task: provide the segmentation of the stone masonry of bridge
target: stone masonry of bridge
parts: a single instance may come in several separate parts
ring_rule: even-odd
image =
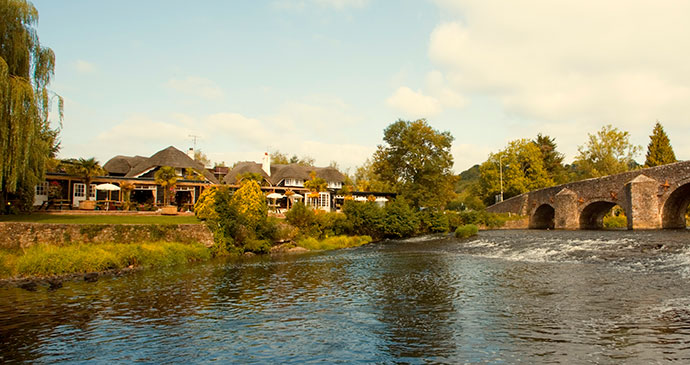
[[[685,213],[690,201],[690,160],[661,166],[636,170],[609,176],[584,180],[551,187],[522,194],[488,207],[488,212],[521,214],[529,217],[529,228],[543,229],[547,228],[566,229],[596,229],[602,227],[603,217],[616,205],[622,207],[626,214],[628,229],[686,228]]]

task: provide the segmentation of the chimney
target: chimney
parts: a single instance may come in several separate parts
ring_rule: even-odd
[[[190,147],[188,150],[187,154],[189,158],[190,157],[193,161],[195,159],[194,148]]]
[[[263,158],[262,164],[262,168],[270,178],[271,175],[271,168],[270,156],[268,152],[266,152]]]

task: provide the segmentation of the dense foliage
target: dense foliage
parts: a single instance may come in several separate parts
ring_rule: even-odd
[[[647,149],[646,158],[644,166],[647,167],[651,167],[663,165],[676,162],[676,157],[672,147],[671,146],[670,141],[661,124],[657,121],[653,129],[653,133],[650,137],[650,142]]]
[[[164,166],[154,173],[155,182],[163,188],[164,194],[164,204],[169,206],[170,202],[170,197],[173,190],[177,182],[178,177],[174,168],[169,166]]]
[[[454,198],[454,185],[457,178],[452,170],[453,162],[451,147],[454,139],[450,132],[440,132],[432,128],[423,118],[413,122],[400,120],[388,126],[384,131],[383,144],[378,146],[373,159],[373,170],[380,179],[393,187],[396,192],[407,199],[413,207],[443,209],[448,201]]]
[[[607,125],[595,134],[588,134],[588,142],[583,146],[579,146],[578,151],[579,153],[575,160],[579,177],[584,178],[600,177],[627,171],[634,165],[634,157],[641,148],[629,142],[630,136],[627,131],[621,131],[611,125]]]
[[[58,131],[50,126],[49,114],[52,98],[57,97],[60,120],[62,119],[62,98],[50,92],[48,86],[54,73],[55,57],[52,49],[41,46],[34,26],[38,23],[38,12],[30,2],[23,0],[5,0],[0,3],[0,189],[0,205],[4,206],[11,193],[29,205],[33,199],[34,187],[44,176],[46,164],[50,157],[54,157],[58,148],[57,135]]]
[[[478,194],[488,206],[495,202],[495,196],[501,193],[501,171],[503,184],[504,199],[530,191],[554,185],[555,183],[545,167],[542,152],[537,144],[527,139],[518,139],[510,142],[505,149],[489,156],[489,159],[480,166],[480,176],[478,184]]]

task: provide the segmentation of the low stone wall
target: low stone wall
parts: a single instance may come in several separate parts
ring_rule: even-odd
[[[522,229],[529,229],[529,218],[525,217],[524,218],[511,220],[506,221],[504,225],[499,227],[489,228],[483,225],[479,227],[482,230],[499,230]]]
[[[10,249],[25,248],[38,243],[61,245],[72,243],[130,243],[163,241],[189,243],[200,242],[208,247],[213,244],[213,235],[206,225],[202,224],[158,225],[114,224],[62,224],[7,222],[0,222],[0,247]]]

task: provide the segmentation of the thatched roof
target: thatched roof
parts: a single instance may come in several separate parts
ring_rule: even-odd
[[[316,172],[316,176],[322,178],[328,182],[345,182],[345,176],[334,168],[330,167],[323,168],[296,164],[276,164],[271,166],[271,176],[269,177],[262,168],[261,164],[254,162],[245,161],[237,164],[230,171],[223,180],[226,184],[235,184],[238,176],[247,173],[255,173],[260,174],[274,186],[279,184],[282,180],[287,179],[309,180],[311,171]]]
[[[172,146],[169,147],[156,153],[148,158],[140,156],[129,157],[120,155],[113,158],[104,165],[104,169],[110,173],[121,174],[125,174],[125,177],[138,177],[143,174],[156,168],[164,166],[169,166],[183,169],[190,168],[202,174],[206,179],[212,183],[219,183],[217,179],[200,163],[192,159],[188,155]]]
[[[109,174],[116,174],[125,175],[130,172],[132,168],[148,158],[141,156],[127,156],[119,155],[114,157],[107,161],[103,167]]]
[[[253,173],[262,175],[266,179],[270,181],[267,174],[263,170],[261,164],[254,162],[248,161],[244,161],[236,164],[227,174],[222,181],[227,184],[236,184],[238,176],[248,173]]]

